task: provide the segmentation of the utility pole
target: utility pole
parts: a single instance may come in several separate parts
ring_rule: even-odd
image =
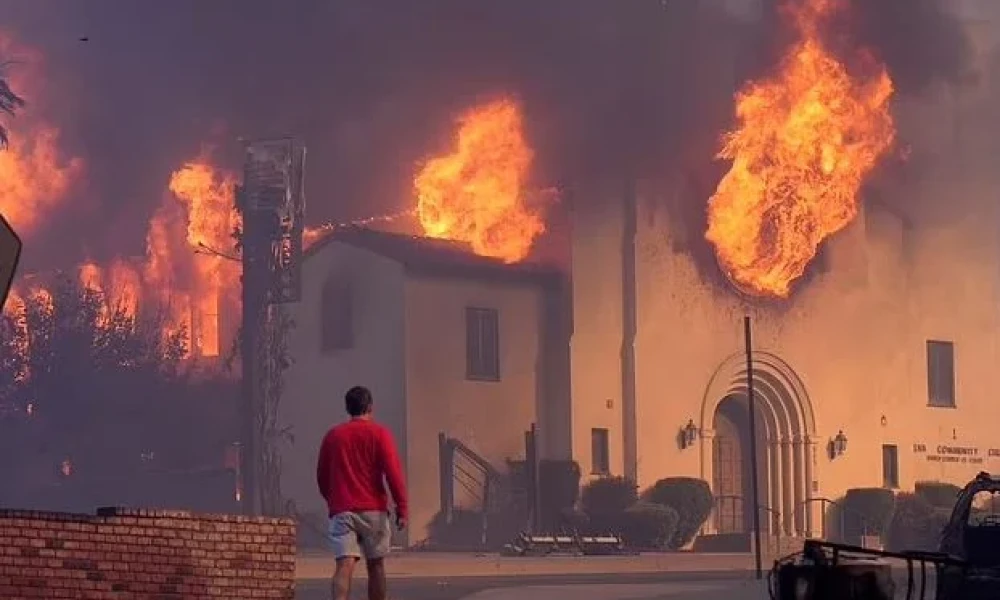
[[[259,465],[265,375],[262,360],[267,349],[261,348],[260,339],[267,325],[271,305],[298,301],[301,297],[301,267],[304,212],[304,169],[305,149],[290,138],[247,142],[243,184],[236,189],[237,207],[242,217],[242,234],[240,240],[242,268],[242,321],[241,366],[242,370],[241,453],[242,499],[244,514],[257,515],[260,502]]]
[[[758,477],[755,392],[753,369],[751,320],[750,316],[744,316],[744,328],[747,380],[747,393],[749,408],[750,468],[752,500],[754,545],[756,578],[760,580],[763,576],[762,571],[760,513],[760,506],[758,486]]]

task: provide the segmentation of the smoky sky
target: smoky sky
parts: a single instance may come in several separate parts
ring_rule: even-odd
[[[733,91],[744,81],[765,71],[779,39],[772,22],[725,11],[726,0],[420,0],[173,0],[169,2],[0,0],[0,26],[43,52],[49,91],[43,103],[63,130],[66,149],[86,159],[88,177],[48,228],[44,259],[64,262],[84,251],[97,258],[142,251],[146,222],[161,199],[170,173],[210,142],[220,164],[239,167],[238,138],[292,133],[307,144],[307,209],[310,223],[345,220],[399,210],[412,205],[410,177],[422,157],[449,149],[455,116],[473,104],[502,94],[517,97],[525,108],[529,139],[536,151],[535,179],[544,186],[586,179],[641,177],[681,165],[697,171],[691,177],[709,187],[715,175],[712,159],[719,136],[731,119]],[[927,0],[852,0],[861,12],[854,35],[873,46],[908,87],[957,71],[961,46],[936,19],[940,4]],[[911,28],[905,36],[891,28],[899,18]],[[908,14],[902,6],[924,7]]]

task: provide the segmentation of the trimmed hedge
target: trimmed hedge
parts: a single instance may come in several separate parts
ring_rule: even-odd
[[[894,551],[918,550],[923,551],[938,551],[942,532],[950,516],[950,508],[935,507],[925,496],[917,493],[901,493],[895,499],[895,506],[885,539],[887,549]]]
[[[931,507],[952,510],[962,489],[956,485],[948,483],[935,481],[923,481],[915,483],[915,494],[928,502]]]
[[[629,548],[653,550],[662,550],[670,547],[670,543],[673,538],[678,520],[678,514],[670,507],[658,504],[645,502],[638,502],[623,513],[620,531],[624,541]]]
[[[677,514],[678,521],[669,545],[672,548],[680,548],[692,541],[711,513],[713,506],[713,497],[708,483],[701,479],[685,477],[672,477],[659,480],[650,488],[643,492],[642,499],[647,502],[669,507]]]
[[[843,512],[845,536],[849,542],[858,542],[862,535],[879,536],[884,540],[892,516],[895,503],[895,498],[892,491],[884,488],[853,488],[848,490],[841,503]]]
[[[565,517],[568,512],[573,510],[580,496],[580,484],[581,474],[579,465],[573,460],[541,460],[538,465],[539,473],[539,486],[541,521],[544,529],[557,529],[566,525]]]
[[[619,515],[623,513],[638,501],[637,486],[629,479],[622,477],[607,477],[590,481],[583,489],[581,493],[581,502],[583,511],[592,518],[596,515]]]

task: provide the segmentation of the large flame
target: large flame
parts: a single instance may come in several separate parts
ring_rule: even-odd
[[[169,193],[148,223],[146,257],[132,261],[116,259],[105,265],[87,261],[77,269],[79,280],[86,287],[99,293],[106,303],[101,308],[100,319],[115,315],[135,317],[146,299],[151,307],[166,313],[164,337],[184,330],[188,337],[187,353],[203,357],[213,357],[222,354],[220,317],[227,312],[231,314],[239,310],[234,296],[238,290],[240,263],[228,255],[233,247],[233,232],[240,222],[234,205],[235,175],[213,167],[205,155],[173,172],[168,185]],[[3,310],[24,324],[25,297],[34,294],[52,295],[37,283],[21,281],[11,294]]]
[[[429,160],[417,174],[414,183],[417,200],[417,216],[425,234],[430,237],[454,240],[467,243],[475,253],[513,263],[527,257],[535,240],[545,229],[541,211],[527,200],[526,181],[534,155],[524,137],[521,110],[517,103],[508,99],[501,99],[471,109],[460,117],[455,150],[450,154]]]
[[[823,240],[844,228],[858,214],[860,189],[864,180],[894,142],[895,130],[889,107],[894,85],[885,69],[863,52],[856,57],[870,76],[855,79],[822,41],[819,31],[829,18],[845,8],[841,0],[805,0],[791,11],[799,37],[786,56],[774,78],[751,83],[736,96],[737,129],[726,135],[719,157],[733,162],[709,202],[707,239],[714,245],[720,265],[736,286],[752,294],[788,297],[793,282],[802,275]]]
[[[16,116],[5,123],[9,134],[9,147],[0,153],[0,211],[23,237],[29,237],[52,211],[65,199],[69,187],[81,170],[82,162],[78,157],[65,160],[60,156],[59,142],[60,130],[45,117],[43,101],[44,93],[41,74],[42,56],[35,50],[18,45],[10,35],[0,31],[0,64],[4,64],[3,74],[14,92],[26,100],[27,104]]]

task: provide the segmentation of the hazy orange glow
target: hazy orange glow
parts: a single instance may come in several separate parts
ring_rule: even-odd
[[[455,149],[452,153],[426,161],[414,180],[419,222],[426,236],[465,242],[476,254],[497,258],[509,263],[520,261],[527,257],[536,238],[546,230],[540,210],[526,200],[526,182],[534,155],[524,136],[521,110],[517,103],[508,99],[502,99],[471,109],[460,117]]]
[[[748,84],[736,97],[737,128],[726,136],[718,157],[733,163],[709,201],[707,239],[714,245],[720,265],[736,286],[750,294],[788,297],[793,282],[801,276],[825,239],[844,228],[858,214],[861,184],[894,142],[895,129],[889,105],[894,86],[884,67],[873,63],[869,55],[859,52],[858,61],[867,63],[869,78],[855,79],[821,41],[819,32],[826,20],[846,7],[841,0],[806,0],[792,12],[799,39],[786,54],[775,77]]]
[[[59,147],[59,129],[46,119],[42,111],[44,91],[40,72],[43,64],[41,54],[17,44],[12,36],[0,31],[0,61],[5,62],[4,73],[12,89],[28,103],[16,116],[6,122],[9,135],[9,147],[0,154],[0,210],[23,237],[30,237],[40,223],[66,199],[67,191],[82,169],[82,161],[78,158],[63,159]]]

